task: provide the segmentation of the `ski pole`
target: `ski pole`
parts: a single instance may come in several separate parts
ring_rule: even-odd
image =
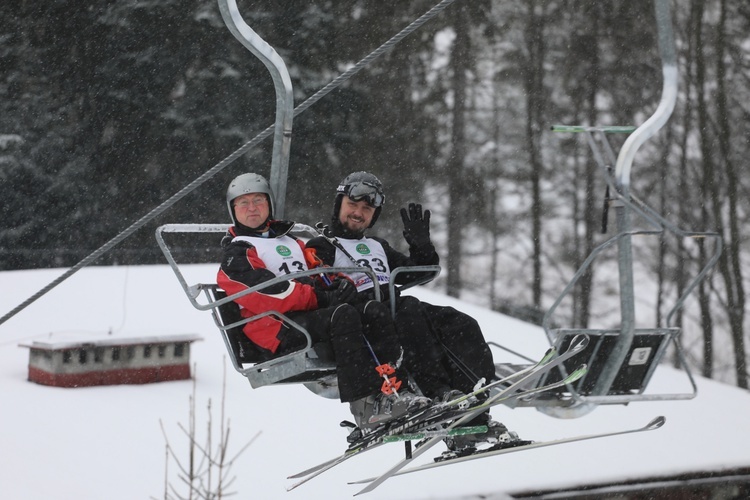
[[[395,373],[395,368],[388,363],[381,364],[369,341],[363,333],[363,338],[376,364],[375,370],[384,380],[381,390],[386,395],[394,394],[399,397],[398,391],[402,385],[402,381],[398,380],[395,376],[388,377]]]

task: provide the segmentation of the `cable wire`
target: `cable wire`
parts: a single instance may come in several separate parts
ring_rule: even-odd
[[[270,126],[165,201],[150,212],[139,219],[130,226],[73,266],[64,273],[6,314],[0,320],[2,324],[84,267],[92,263],[100,257],[148,223],[166,211],[184,197],[235,161],[245,153],[259,145],[262,141],[271,136],[274,130],[275,124]],[[294,111],[294,116],[299,115],[354,75],[396,44],[448,7],[456,0],[443,0],[350,68],[296,107]]]

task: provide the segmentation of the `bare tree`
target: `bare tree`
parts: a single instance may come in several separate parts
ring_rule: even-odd
[[[195,391],[195,368],[194,368],[193,391],[189,399],[189,422],[186,429],[181,423],[177,425],[189,441],[187,460],[181,460],[171,445],[161,419],[160,424],[166,443],[165,486],[163,500],[215,500],[234,494],[228,490],[236,476],[230,476],[231,467],[240,455],[245,452],[260,434],[260,431],[236,453],[231,458],[227,458],[230,434],[230,421],[225,418],[226,383],[226,358],[224,358],[224,367],[218,443],[213,447],[213,420],[211,398],[207,403],[206,434],[204,444],[199,443],[196,430]],[[170,457],[177,466],[178,472],[177,477],[182,484],[182,488],[171,483],[168,474]],[[181,489],[186,488],[186,493]]]
[[[720,61],[716,68],[716,88],[714,92],[716,108],[715,118],[711,114],[708,85],[709,84],[708,51],[702,36],[706,6],[704,0],[694,0],[692,5],[695,10],[693,19],[697,26],[696,55],[697,106],[701,153],[703,164],[705,195],[704,217],[708,223],[709,216],[717,231],[725,241],[725,250],[719,258],[718,268],[723,280],[725,293],[723,302],[728,318],[734,346],[736,382],[739,387],[748,388],[743,322],[744,318],[744,290],[739,259],[739,239],[737,223],[737,179],[730,156],[728,140],[731,134],[727,113],[726,77],[724,71],[726,4],[723,0],[720,4],[720,15],[715,34],[716,43],[714,60]],[[709,321],[710,315],[710,305],[704,289],[702,298],[702,307],[705,344],[713,339],[712,325]],[[719,143],[719,151],[715,152],[715,142]]]
[[[716,219],[721,221],[724,210],[726,214],[726,229],[721,231],[727,242],[727,250],[720,264],[727,290],[727,310],[734,347],[737,386],[748,389],[748,378],[744,336],[745,296],[741,262],[738,199],[739,180],[731,152],[730,142],[732,135],[728,105],[727,77],[724,57],[727,51],[727,0],[721,0],[719,21],[716,34],[716,87],[715,96],[717,109],[716,132],[719,148],[719,160],[724,167],[727,206],[725,210],[717,196],[713,199]],[[720,225],[725,226],[723,220]]]

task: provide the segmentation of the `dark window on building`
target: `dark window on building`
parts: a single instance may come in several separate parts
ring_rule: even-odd
[[[166,346],[167,345],[161,344],[157,346],[158,357],[160,358],[164,358],[166,353]]]
[[[68,364],[71,362],[72,358],[72,351],[68,350],[66,350],[62,352],[63,358],[63,363]]]
[[[121,350],[119,346],[116,346],[112,348],[112,360],[114,361],[118,361],[120,358],[121,354]]]
[[[151,345],[144,345],[143,352],[144,359],[145,358],[149,358],[151,357],[151,353],[152,347]]]
[[[94,361],[97,363],[101,363],[103,362],[104,352],[104,348],[100,347],[96,347],[94,350]]]
[[[86,349],[81,349],[78,351],[79,363],[82,364],[86,364],[87,362],[88,354]]]
[[[135,355],[135,346],[128,346],[126,349],[126,357],[129,361],[130,360],[134,359]]]
[[[177,357],[181,357],[185,354],[186,343],[176,343],[174,346],[174,356]]]

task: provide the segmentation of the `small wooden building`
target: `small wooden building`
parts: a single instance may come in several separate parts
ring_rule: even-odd
[[[59,342],[55,343],[34,341],[20,346],[29,348],[29,365],[28,380],[45,385],[63,387],[77,387],[103,385],[132,384],[142,384],[191,378],[190,361],[190,344],[202,338],[196,335],[181,335],[182,336],[147,337],[120,339],[103,339],[87,342]]]

